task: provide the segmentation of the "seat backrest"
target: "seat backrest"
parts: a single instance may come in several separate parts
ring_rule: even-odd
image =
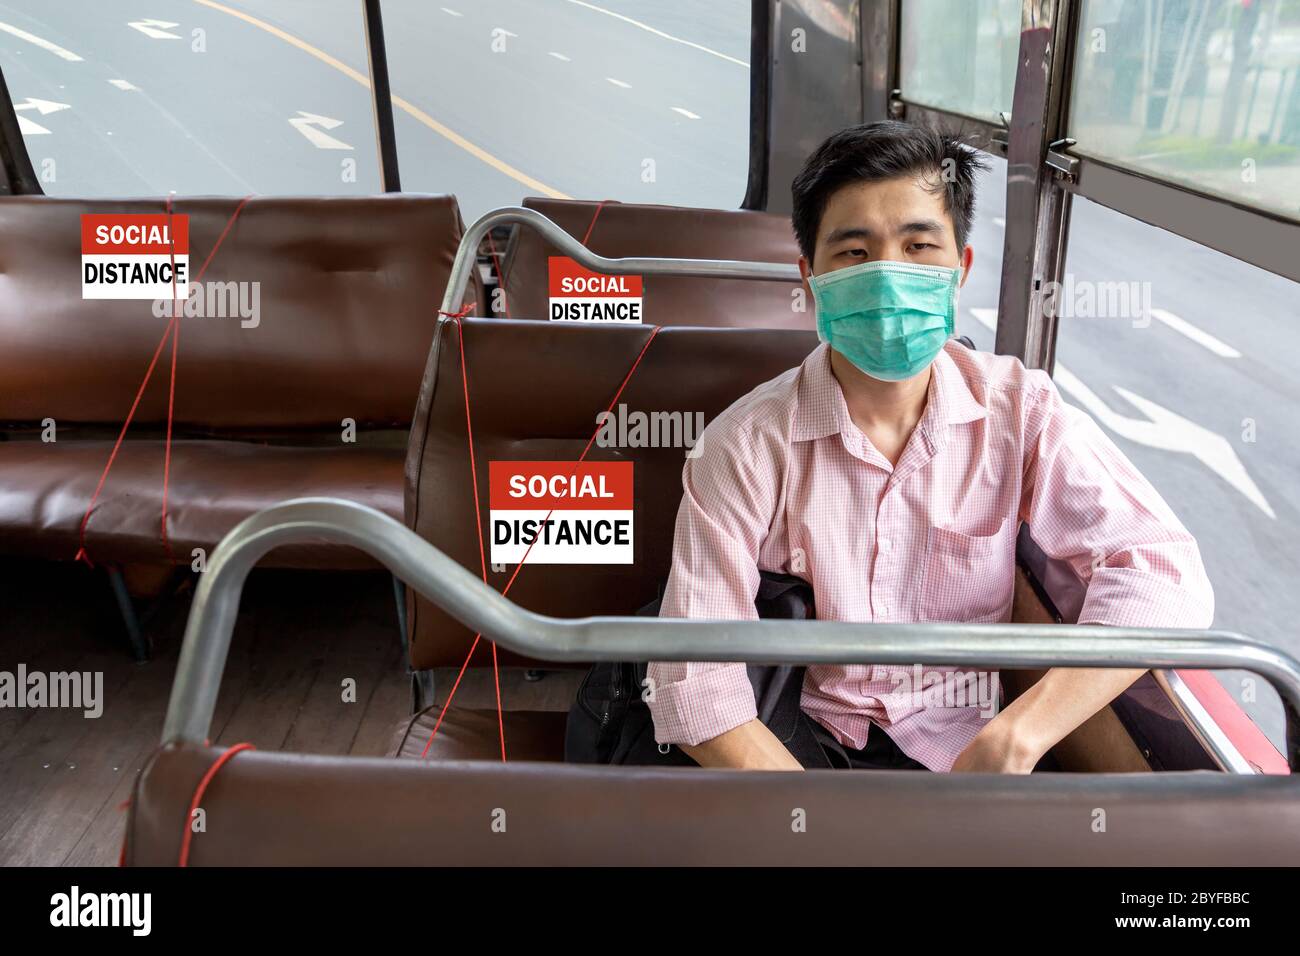
[[[192,835],[189,865],[784,865],[1129,865],[1293,865],[1300,856],[1300,779],[1222,774],[921,774],[885,771],[816,770],[795,774],[671,767],[611,767],[492,761],[421,762],[252,751],[240,753],[222,767],[204,796],[204,808],[220,829]],[[220,755],[220,749],[173,745],[157,752],[137,778],[127,819],[126,865],[176,866],[195,788]],[[509,807],[509,830],[502,834],[486,823],[491,807]],[[1089,826],[1097,806],[1116,808],[1102,837]],[[810,824],[804,832],[789,825],[793,807],[802,808]]]
[[[487,537],[489,461],[576,460],[596,431],[598,414],[606,409],[653,330],[646,326],[572,324],[493,319],[462,320],[478,480],[478,498]],[[605,447],[593,442],[587,461],[633,461],[633,564],[586,565],[524,564],[509,592],[510,599],[530,610],[559,617],[632,613],[655,598],[669,571],[674,521],[682,494],[683,447]],[[751,389],[800,364],[818,343],[813,333],[788,330],[666,327],[657,333],[619,400],[628,413],[700,413],[705,424]],[[406,521],[418,534],[478,574],[480,566],[457,323],[446,319],[439,326],[411,432],[407,457]],[[410,597],[411,661],[416,668],[460,665],[474,635],[429,602]],[[488,571],[490,583],[501,591],[516,567],[508,564],[504,572]]]
[[[606,258],[659,257],[794,263],[800,255],[788,217],[759,211],[704,209],[699,208],[547,199],[530,197],[522,204],[543,214],[581,241],[590,229],[587,247]],[[649,276],[644,279],[644,320],[647,324],[814,329],[812,302],[798,298],[805,311],[795,311],[798,282]],[[501,266],[509,318],[544,319],[548,316],[548,258],[559,253],[532,228],[518,227]]]
[[[187,316],[180,322],[174,418],[178,428],[215,433],[230,430],[284,431],[327,426],[336,430],[345,417],[363,425],[404,426],[409,422],[436,317],[463,228],[456,200],[450,196],[389,195],[352,198],[252,198],[246,203],[204,273],[205,302],[233,317]],[[151,300],[83,300],[81,281],[81,215],[164,213],[163,200],[88,200],[24,197],[0,201],[0,424],[31,424],[52,416],[62,429],[68,423],[119,423],[125,415],[169,321],[170,301],[159,318]],[[194,279],[238,206],[238,198],[178,199],[173,212],[189,215],[190,275]],[[164,352],[134,419],[142,425],[164,421],[167,414],[169,350]],[[245,306],[257,305],[255,321],[231,308],[242,290]]]

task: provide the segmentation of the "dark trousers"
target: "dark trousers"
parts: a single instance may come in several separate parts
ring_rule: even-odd
[[[819,722],[802,711],[801,705],[804,668],[769,668],[772,675],[766,685],[760,685],[751,672],[751,679],[755,684],[760,719],[806,769],[894,769],[927,770],[924,765],[905,754],[884,729],[872,723],[865,746],[859,749],[853,749],[842,744]]]

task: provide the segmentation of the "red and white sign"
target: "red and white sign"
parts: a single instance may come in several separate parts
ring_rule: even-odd
[[[81,218],[81,239],[83,299],[171,299],[174,293],[180,299],[188,298],[189,260],[188,214],[83,214]],[[173,252],[175,260],[175,286],[173,286],[172,263]]]
[[[643,285],[641,276],[629,275],[604,275],[590,271],[568,257],[554,256],[548,258],[549,296],[549,319],[553,321],[642,323]]]
[[[492,564],[519,564],[526,553],[529,564],[633,564],[633,462],[493,461],[489,463],[490,556]]]

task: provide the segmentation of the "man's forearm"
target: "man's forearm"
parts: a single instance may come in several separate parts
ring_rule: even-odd
[[[1027,773],[1057,743],[1112,701],[1143,674],[1145,670],[1073,668],[1054,668],[1022,694],[984,728],[954,765],[953,770],[1000,770]]]
[[[681,745],[681,749],[702,767],[717,768],[777,770],[803,770],[802,765],[761,721],[754,719],[716,737],[693,746]]]

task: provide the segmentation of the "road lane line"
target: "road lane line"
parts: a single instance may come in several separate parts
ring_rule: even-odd
[[[631,88],[630,84],[620,80],[610,77],[606,77],[607,81],[612,84],[625,89]]]
[[[1241,353],[1230,345],[1193,325],[1175,314],[1163,309],[1151,308],[1149,311],[1150,315],[1191,340],[1217,355],[1226,358],[1241,358]]]
[[[107,81],[117,88],[124,91],[134,91],[140,89],[125,79],[111,79]]]
[[[571,62],[571,58],[570,58],[563,54],[554,51],[550,51],[548,55],[564,62]]]
[[[664,32],[654,28],[645,23],[596,5],[580,0],[566,0],[571,3],[620,20],[658,36],[687,46],[736,64],[748,69],[749,63],[691,41]]]
[[[568,199],[572,197],[537,180],[494,156],[438,121],[415,105],[396,95],[391,95],[392,104],[452,143],[504,175],[551,198]],[[301,39],[262,20],[213,0],[193,0],[193,2],[232,16],[273,35],[339,71],[369,90],[370,84],[368,77],[327,53]]]
[[[0,22],[0,31],[6,32],[58,56],[63,59],[70,62],[79,62],[84,61],[82,57],[50,41],[44,39],[19,28],[6,23]]]
[[[673,106],[672,110],[690,119],[696,120],[700,119],[700,116],[692,112],[681,107]]]
[[[440,7],[441,10],[449,15],[456,17],[463,17],[463,14],[457,11],[450,8],[444,7]]]

